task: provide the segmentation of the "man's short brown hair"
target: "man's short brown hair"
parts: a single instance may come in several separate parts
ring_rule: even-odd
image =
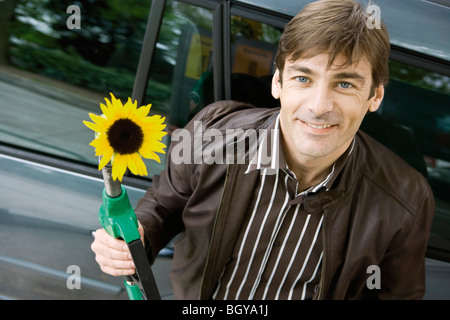
[[[286,26],[280,41],[275,61],[275,67],[282,73],[286,59],[293,62],[301,58],[310,58],[321,53],[330,53],[328,68],[332,65],[338,55],[346,56],[346,61],[342,67],[357,63],[361,58],[366,57],[372,67],[372,94],[376,86],[387,85],[389,74],[388,61],[390,49],[389,37],[385,24],[381,21],[380,28],[368,28],[367,19],[371,16],[363,9],[361,4],[351,0],[321,0],[307,4]]]

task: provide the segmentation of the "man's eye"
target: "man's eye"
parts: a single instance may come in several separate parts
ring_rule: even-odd
[[[347,82],[340,82],[339,85],[340,88],[344,88],[345,89],[353,87],[352,84],[351,84]]]
[[[299,82],[303,83],[307,83],[308,82],[308,78],[303,76],[298,77],[296,78]]]

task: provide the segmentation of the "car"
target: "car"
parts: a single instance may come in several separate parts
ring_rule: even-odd
[[[270,96],[270,83],[278,40],[286,23],[310,0],[131,0],[127,1],[79,0],[72,5],[56,0],[40,1],[4,0],[0,5],[0,148],[0,299],[128,299],[121,279],[104,274],[100,269],[90,248],[92,231],[101,227],[97,214],[102,202],[103,181],[93,149],[89,144],[94,138],[93,133],[81,123],[89,118],[89,113],[101,114],[99,104],[112,93],[124,101],[130,97],[140,105],[152,104],[151,113],[165,116],[168,134],[162,141],[169,146],[173,130],[182,127],[201,109],[214,100],[235,99],[263,107],[277,107],[279,103]],[[448,2],[440,0],[376,0],[371,6],[365,1],[370,19],[368,27],[376,28],[379,17],[386,22],[391,37],[390,80],[380,111],[364,121],[362,129],[397,153],[425,176],[433,190],[437,205],[426,255],[426,299],[450,299],[450,42],[450,10]],[[149,173],[147,177],[135,176],[128,172],[123,180],[133,207],[151,185],[153,177],[163,170],[166,159],[163,155],[161,163],[146,161]],[[162,299],[174,299],[168,273],[172,262],[170,244],[159,256],[152,267]]]

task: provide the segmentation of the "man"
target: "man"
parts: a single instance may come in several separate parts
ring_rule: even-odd
[[[139,202],[136,212],[149,258],[153,261],[160,250],[176,235],[181,233],[174,245],[175,251],[171,276],[176,299],[421,299],[424,293],[424,257],[434,209],[434,200],[430,189],[424,178],[397,156],[358,129],[365,115],[378,109],[383,98],[388,76],[389,38],[384,24],[379,30],[366,27],[367,15],[360,5],[350,0],[330,0],[310,3],[287,25],[281,39],[275,62],[276,68],[272,83],[272,95],[281,102],[281,109],[261,109],[234,101],[217,102],[204,109],[185,127],[191,138],[192,160],[208,148],[234,155],[234,160],[221,164],[202,161],[173,162],[189,135],[172,143],[167,168]],[[134,269],[124,242],[112,238],[100,229],[92,246],[102,270],[113,275],[132,274]],[[240,129],[246,130],[236,141],[228,139],[218,144],[211,134],[235,132]],[[247,141],[251,147],[238,151],[239,141]],[[201,150],[195,147],[195,140],[200,134],[203,144]],[[255,152],[252,148],[252,137],[260,133]]]

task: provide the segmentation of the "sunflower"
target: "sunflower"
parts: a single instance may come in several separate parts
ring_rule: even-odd
[[[99,116],[89,112],[89,115],[93,122],[83,121],[86,126],[95,132],[95,139],[89,144],[95,148],[95,155],[101,157],[99,162],[98,169],[100,170],[111,161],[113,179],[122,181],[123,176],[128,168],[133,174],[140,175],[147,175],[147,170],[142,158],[152,159],[160,163],[160,159],[157,153],[165,153],[164,148],[166,147],[161,141],[162,137],[167,134],[163,129],[167,126],[162,122],[166,119],[158,115],[148,116],[151,106],[151,104],[137,108],[137,101],[132,102],[130,97],[125,105],[111,93],[111,102],[105,97],[106,105],[102,103],[100,105],[103,114]]]

